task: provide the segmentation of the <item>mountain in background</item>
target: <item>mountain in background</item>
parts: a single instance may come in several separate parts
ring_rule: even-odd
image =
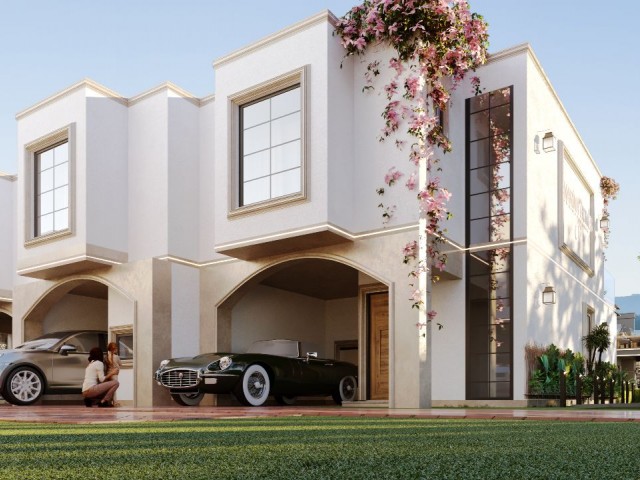
[[[635,330],[640,330],[640,294],[633,294],[628,296],[622,296],[616,297],[615,302],[619,308],[618,313],[635,313]]]

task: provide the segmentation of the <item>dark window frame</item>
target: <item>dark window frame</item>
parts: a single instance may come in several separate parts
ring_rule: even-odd
[[[495,90],[486,94],[489,101],[486,107],[471,111],[471,102],[475,99],[471,98],[466,99],[465,112],[465,220],[466,227],[465,238],[465,244],[467,248],[474,247],[471,243],[471,221],[494,218],[499,215],[491,215],[491,203],[489,204],[489,215],[476,218],[471,218],[471,203],[474,197],[487,194],[490,202],[493,193],[502,189],[493,189],[490,181],[488,191],[476,192],[471,196],[471,172],[483,168],[492,168],[503,163],[509,163],[509,197],[508,201],[509,233],[509,238],[502,240],[506,243],[513,239],[513,193],[514,165],[513,134],[514,130],[513,125],[514,116],[513,85]],[[472,322],[471,289],[472,277],[490,276],[499,272],[479,273],[471,274],[473,253],[467,251],[465,266],[465,285],[466,335],[465,356],[466,360],[465,375],[465,397],[469,400],[508,400],[513,399],[514,334],[513,283],[513,251],[510,244],[499,248],[508,248],[508,260],[507,269],[500,272],[508,274],[507,286],[508,294],[499,299],[508,301],[509,307],[509,347],[510,351],[506,353],[490,352],[472,353],[472,332],[483,328],[500,325],[490,321],[486,325],[482,323],[477,325]],[[489,150],[486,165],[471,167],[471,114],[486,111],[488,120],[491,116],[492,108],[504,107],[507,103],[510,107],[510,118],[508,131],[492,135],[490,129],[487,137],[478,137],[472,142],[478,142],[504,135],[509,135],[509,159],[505,162],[496,162],[491,160],[491,151]],[[508,396],[471,395],[472,387],[484,384],[488,393],[491,384],[504,383],[496,380],[492,381],[488,374],[482,381],[472,377],[472,363],[471,358],[478,355],[485,356],[494,355],[498,360],[498,355],[508,355],[509,361],[509,391]],[[509,88],[509,103],[502,102],[492,105],[492,95],[496,92],[501,92]],[[493,250],[499,247],[491,244],[491,230],[488,235],[490,245],[482,251]],[[489,140],[487,148],[491,149],[491,140]],[[487,298],[487,303],[493,299]]]
[[[71,218],[71,172],[70,143],[68,137],[36,151],[33,155],[33,231],[33,238],[35,239],[52,235],[70,230]],[[45,153],[65,144],[69,145],[66,162],[68,167],[68,176],[66,185],[58,187],[54,185],[51,191],[53,192],[53,200],[54,204],[52,213],[54,217],[52,230],[42,233],[41,230],[40,220],[42,216],[40,212],[40,204],[39,197],[42,196],[40,180],[41,172],[41,156]],[[67,227],[60,229],[55,229],[55,192],[57,188],[65,187],[66,186],[68,190],[67,197],[67,206],[63,209],[67,209]],[[51,168],[54,169],[57,165],[53,164]]]

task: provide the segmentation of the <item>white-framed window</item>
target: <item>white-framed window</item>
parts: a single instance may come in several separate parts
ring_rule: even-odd
[[[258,210],[301,200],[306,198],[305,166],[306,162],[305,135],[305,67],[299,69],[238,93],[230,97],[231,113],[230,184],[230,216]]]
[[[34,237],[40,237],[45,235],[68,230],[70,225],[69,218],[69,156],[68,139],[35,153],[34,184]]]
[[[74,186],[73,168],[75,155],[74,150],[74,125],[72,124],[25,145],[25,223],[25,247],[52,240],[72,233],[74,222],[73,212],[74,208]]]
[[[299,194],[302,189],[302,153],[301,86],[297,85],[240,107],[240,191],[239,206],[245,206],[267,201],[294,194]]]

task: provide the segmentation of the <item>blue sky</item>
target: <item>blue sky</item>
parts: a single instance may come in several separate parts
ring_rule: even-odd
[[[84,78],[89,77],[128,98],[170,80],[198,97],[214,93],[212,60],[325,9],[341,17],[356,2],[340,0],[245,0],[238,2],[214,0],[112,0],[103,2],[84,0],[2,0],[0,8],[0,170],[12,174],[17,170],[16,113]],[[598,0],[470,0],[472,9],[484,15],[490,26],[491,52],[526,42],[530,43],[574,123],[604,175],[611,176],[621,184],[621,193],[610,209],[612,216],[612,229],[607,268],[616,277],[616,295],[640,294],[640,245],[635,237],[640,206],[640,166],[636,145],[640,135],[640,93],[640,53],[636,48],[640,2],[631,0],[603,3]]]

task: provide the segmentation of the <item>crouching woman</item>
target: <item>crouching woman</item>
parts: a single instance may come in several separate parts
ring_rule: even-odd
[[[85,375],[82,390],[85,406],[92,407],[94,400],[99,400],[98,407],[113,407],[112,399],[119,385],[118,380],[111,379],[111,375],[105,376],[104,372],[103,353],[99,347],[95,347],[90,350],[88,361],[89,363],[85,370]]]

